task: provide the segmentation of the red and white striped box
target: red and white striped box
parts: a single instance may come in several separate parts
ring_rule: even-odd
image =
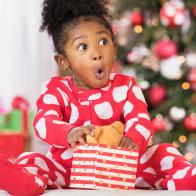
[[[71,173],[70,186],[71,188],[94,189],[122,189],[127,190],[134,189],[135,185],[136,172],[137,168],[138,156],[138,151],[119,147],[115,148],[105,145],[86,145],[84,146],[80,145],[75,148],[74,152]]]

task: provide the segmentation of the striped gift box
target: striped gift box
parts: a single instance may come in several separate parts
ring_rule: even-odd
[[[74,150],[72,166],[71,173],[70,186],[71,188],[94,189],[123,189],[125,190],[134,189],[135,183],[136,174],[138,157],[138,151],[134,150],[129,150],[125,148],[115,148],[105,145],[84,145],[86,146],[79,145]]]

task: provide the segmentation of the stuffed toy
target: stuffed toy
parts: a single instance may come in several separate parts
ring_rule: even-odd
[[[110,125],[106,126],[96,126],[94,130],[93,135],[88,135],[86,136],[86,140],[88,144],[103,144],[110,145],[114,147],[118,147],[124,132],[124,125],[120,121],[116,121]]]

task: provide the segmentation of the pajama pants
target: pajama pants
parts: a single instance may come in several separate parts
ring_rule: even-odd
[[[169,144],[159,144],[161,145],[156,145],[149,148],[143,153],[139,156],[138,168],[136,182],[136,188],[140,188],[149,189],[153,188],[157,189],[174,190],[192,189],[196,189],[196,166],[191,165],[176,149],[176,148]],[[24,153],[17,159],[17,163],[23,167],[30,173],[36,176],[36,180],[38,177],[39,186],[42,186],[41,190],[44,190],[45,188],[50,189],[67,188],[69,187],[70,173],[70,168],[66,167],[61,164],[56,162],[51,155],[48,157],[38,153]],[[62,154],[60,158],[63,158]]]

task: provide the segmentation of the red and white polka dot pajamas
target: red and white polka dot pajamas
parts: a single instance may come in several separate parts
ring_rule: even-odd
[[[143,96],[142,92],[132,77],[127,76],[120,74],[111,74],[110,79],[106,87],[100,89],[86,90],[76,88],[73,83],[71,77],[55,77],[51,79],[45,84],[40,97],[37,102],[38,111],[34,121],[34,126],[37,136],[52,146],[46,156],[36,153],[27,153],[23,154],[18,158],[17,163],[27,170],[30,173],[36,177],[38,186],[40,186],[42,192],[45,187],[50,188],[65,188],[69,186],[70,170],[72,159],[73,149],[69,148],[66,138],[70,130],[75,127],[84,125],[93,124],[98,126],[111,124],[113,122],[119,120],[125,124],[125,136],[130,138],[140,146],[140,155],[136,182],[136,186],[140,188],[151,188],[175,190],[178,189],[196,189],[196,167],[187,162],[171,144],[163,144],[157,145],[147,148],[147,144],[153,134],[153,130],[147,110],[147,105]]]

